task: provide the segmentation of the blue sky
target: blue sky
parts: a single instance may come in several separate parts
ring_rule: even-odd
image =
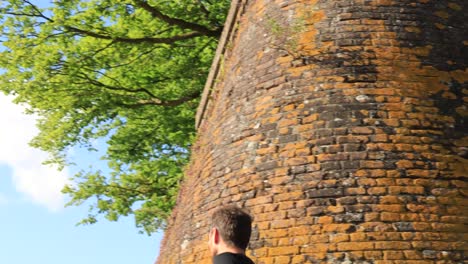
[[[0,175],[0,263],[17,264],[37,263],[42,264],[84,264],[94,264],[111,263],[115,264],[142,263],[153,263],[156,259],[162,234],[157,234],[150,236],[138,234],[131,217],[123,219],[116,223],[103,220],[94,225],[80,226],[74,226],[87,212],[87,206],[62,208],[66,198],[60,193],[60,189],[67,181],[67,177],[80,168],[90,165],[101,167],[106,166],[99,160],[98,153],[91,154],[81,150],[74,151],[73,155],[78,164],[77,167],[65,169],[61,172],[41,164],[48,154],[35,149],[30,148],[27,143],[37,131],[35,127],[35,117],[22,114],[23,107],[11,103],[11,98],[0,94]]]
[[[87,206],[63,208],[67,198],[62,195],[61,190],[75,172],[90,165],[105,169],[105,164],[99,160],[99,154],[76,149],[71,153],[77,166],[59,171],[55,168],[43,165],[42,162],[48,158],[47,154],[29,147],[28,143],[37,132],[35,125],[37,117],[23,114],[24,107],[11,103],[12,97],[8,97],[0,93],[0,263],[17,264],[104,264],[108,263],[117,264],[151,264],[156,260],[162,235],[161,233],[150,236],[138,234],[132,217],[122,219],[117,222],[109,222],[103,219],[96,224],[87,226],[74,226],[78,221],[87,215]],[[51,1],[45,0],[31,1],[42,6],[46,5]],[[103,143],[97,145],[104,147]]]

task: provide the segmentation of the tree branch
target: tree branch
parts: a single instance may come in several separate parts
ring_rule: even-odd
[[[205,14],[205,18],[209,20],[211,22],[216,25],[216,28],[223,27],[223,23],[219,21],[215,20],[217,19],[210,18],[211,13],[203,2],[202,0],[197,0],[197,1],[199,4],[201,11]],[[209,3],[208,0],[207,2]]]
[[[105,50],[111,46],[116,42],[112,40],[108,44],[103,47],[98,49],[91,54],[89,55],[84,55],[83,58],[78,61],[79,63],[89,59],[93,59],[96,55]]]
[[[34,16],[43,18],[50,22],[55,22],[52,19],[44,15],[37,6],[33,4],[30,1],[26,0],[22,0],[26,3],[31,6],[34,10],[34,11],[38,13],[37,15],[32,15]]]
[[[189,101],[193,100],[197,98],[201,95],[200,91],[187,95],[177,99],[171,100],[162,100],[158,98],[152,93],[148,90],[143,88],[133,89],[128,88],[124,87],[118,87],[107,85],[91,78],[87,74],[82,74],[82,78],[88,80],[90,84],[107,89],[117,91],[121,91],[133,93],[145,93],[151,97],[150,99],[142,99],[137,101],[137,103],[130,104],[122,103],[118,103],[119,105],[124,106],[130,108],[137,108],[142,106],[151,105],[156,105],[160,106],[169,107],[177,106]]]
[[[119,105],[130,108],[138,108],[143,106],[152,105],[156,105],[160,106],[169,107],[177,106],[189,101],[193,100],[197,98],[201,95],[201,92],[195,92],[195,93],[176,99],[172,100],[168,100],[164,101],[160,99],[154,98],[146,100],[140,100],[136,103],[132,104],[128,104],[122,103]]]
[[[148,90],[143,88],[133,89],[128,88],[124,87],[118,87],[107,85],[103,83],[91,78],[87,75],[83,73],[82,72],[82,77],[87,80],[92,84],[96,86],[105,88],[111,90],[117,91],[121,91],[133,93],[144,93],[151,97],[152,98],[156,99],[155,95]]]
[[[108,69],[112,69],[129,65],[142,58],[142,57],[147,55],[151,53],[158,48],[162,47],[160,46],[156,46],[148,50],[141,53],[135,57],[130,59],[127,61],[119,64],[111,65],[107,65],[108,67]]]
[[[200,30],[196,30],[196,31],[164,38],[147,37],[139,38],[134,38],[116,37],[102,34],[82,29],[77,28],[72,26],[63,25],[64,28],[70,32],[76,33],[80,35],[90,36],[95,38],[108,40],[112,40],[118,42],[137,44],[143,43],[164,44],[172,44],[178,41],[189,39],[200,36],[215,36],[219,37],[221,34],[213,34],[217,32],[206,28],[202,26],[198,25]],[[42,18],[50,22],[55,22],[54,20],[44,15],[37,6],[26,0],[23,0],[23,2],[31,6],[36,14],[32,13],[31,14],[25,13],[7,12],[11,15],[23,16],[38,17]],[[174,19],[161,14],[162,16],[166,17],[170,20],[180,21],[178,19]],[[162,19],[163,20],[167,22],[166,20]],[[152,7],[148,5],[150,8]],[[192,23],[186,22],[190,24]]]
[[[203,34],[203,35],[216,37],[220,37],[223,28],[210,29],[205,26],[190,22],[180,19],[171,17],[164,14],[155,7],[150,5],[146,1],[138,0],[133,0],[137,5],[143,9],[151,13],[152,16],[161,20],[169,24],[177,26],[184,29],[190,29]]]
[[[197,0],[198,4],[199,2],[200,8],[202,11],[203,12],[208,16],[210,15],[210,13],[207,8],[203,3],[201,0]]]
[[[35,17],[39,17],[43,18],[43,17],[37,14],[20,13],[17,12],[3,12],[3,14],[15,16],[20,16]]]
[[[178,41],[189,39],[200,36],[203,36],[203,34],[199,32],[191,32],[183,34],[165,38],[155,38],[151,37],[135,38],[113,37],[114,36],[105,35],[73,27],[69,26],[63,26],[71,32],[74,32],[81,35],[89,36],[100,39],[111,40],[118,42],[137,44],[143,43],[164,44],[171,44]]]
[[[136,197],[138,195],[147,195],[149,191],[148,192],[142,191],[138,189],[134,188],[129,188],[118,185],[105,184],[103,185],[96,186],[104,189],[104,193],[108,193],[110,191],[107,189],[115,189],[126,192],[128,196],[128,193],[134,193],[132,197]]]

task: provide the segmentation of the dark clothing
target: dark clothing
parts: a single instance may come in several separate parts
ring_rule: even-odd
[[[246,256],[242,254],[236,254],[227,252],[215,256],[213,259],[213,264],[255,264],[251,259]]]

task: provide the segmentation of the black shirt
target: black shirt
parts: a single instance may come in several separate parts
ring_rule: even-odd
[[[242,254],[237,254],[226,252],[221,254],[217,255],[213,258],[213,264],[255,264],[251,259],[246,256]]]

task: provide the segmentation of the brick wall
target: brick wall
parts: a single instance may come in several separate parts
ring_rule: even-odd
[[[463,0],[444,1],[426,0],[413,1],[393,0],[303,0],[251,1],[234,1],[229,23],[206,89],[199,116],[199,133],[174,212],[168,226],[158,260],[160,264],[185,263],[211,263],[206,245],[210,214],[217,206],[233,203],[247,208],[255,218],[253,236],[248,253],[258,264],[281,263],[464,263],[468,250],[468,176],[468,116],[467,27],[467,3]]]

